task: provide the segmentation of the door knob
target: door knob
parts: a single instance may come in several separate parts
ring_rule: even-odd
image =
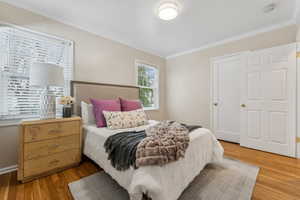
[[[245,104],[241,104],[241,107],[245,108],[247,106]]]
[[[214,103],[214,106],[218,106],[218,103]]]

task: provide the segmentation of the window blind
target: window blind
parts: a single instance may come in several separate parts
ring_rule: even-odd
[[[55,64],[63,67],[64,71],[65,86],[63,88],[55,87],[49,88],[58,96],[69,95],[70,89],[70,82],[73,78],[73,44],[71,41],[60,39],[43,34],[9,26],[0,26],[0,120],[13,119],[33,118],[39,116],[39,110],[40,96],[42,89],[35,87],[31,87],[29,84],[30,77],[29,76],[30,67],[34,62],[49,63]],[[58,105],[58,111],[62,111],[61,110]]]

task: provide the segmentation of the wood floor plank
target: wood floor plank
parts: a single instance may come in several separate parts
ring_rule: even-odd
[[[25,198],[25,184],[18,184],[17,187],[16,193],[17,191],[16,198],[18,200],[24,200]]]
[[[67,181],[66,183],[64,177],[57,175],[59,174],[55,174],[51,176],[51,177],[52,182],[55,186],[56,191],[59,197],[59,199],[68,199],[69,197],[69,196],[66,190],[65,191],[67,183]]]
[[[237,159],[260,167],[260,169],[254,190],[252,200],[300,200],[300,160],[255,150],[241,147],[236,144],[220,141],[225,150],[225,155]],[[81,179],[83,177],[88,176],[102,170],[99,166],[87,159],[84,159],[80,166],[65,170],[64,171],[23,184],[17,182],[17,174],[14,172],[0,176],[0,200],[58,200],[73,200],[70,192],[68,188],[68,183]]]
[[[257,183],[255,188],[254,191],[252,199],[253,200],[254,198],[260,200],[298,200],[300,199],[296,197],[284,192],[279,191],[268,186],[263,184]]]
[[[43,193],[40,187],[39,180],[35,180],[34,182],[33,180],[33,193],[34,199],[42,199],[43,197]]]
[[[13,200],[17,199],[17,184],[18,186],[17,177],[17,172],[12,172],[10,177],[9,188],[7,200]]]
[[[59,173],[57,174],[60,180],[62,181],[61,186],[62,187],[61,190],[63,192],[65,192],[66,198],[64,199],[71,200],[73,199],[68,187],[68,183],[69,183],[66,179],[64,175],[64,172]]]
[[[33,190],[33,182],[34,184],[33,180],[32,182],[25,183],[24,190],[25,191],[24,194],[24,200],[35,200]]]
[[[273,190],[275,190],[281,193],[283,193],[291,195],[300,199],[300,188],[299,186],[287,181],[283,181],[279,179],[273,178],[264,174],[262,174],[258,176],[257,183],[258,184],[266,185],[267,186]]]
[[[2,199],[6,200],[8,198],[9,186],[11,175],[12,174],[3,174],[5,175],[1,175],[0,178],[0,197],[1,197],[0,199]]]
[[[61,195],[59,194],[57,189],[57,185],[54,184],[51,177],[54,175],[51,175],[46,177],[45,176],[45,180],[47,184],[48,190],[50,194],[50,199],[63,199],[59,196]]]
[[[47,200],[51,200],[51,196],[50,191],[49,191],[46,177],[45,177],[38,179],[38,181],[39,187],[41,191],[41,198]]]
[[[77,168],[71,168],[73,169],[69,169],[64,172],[64,175],[66,179],[69,183],[72,182],[79,180],[81,178],[77,172],[77,170],[76,172]]]

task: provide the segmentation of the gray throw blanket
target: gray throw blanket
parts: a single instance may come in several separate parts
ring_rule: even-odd
[[[138,145],[147,137],[146,130],[141,130],[143,131],[137,131],[121,132],[113,135],[107,138],[104,145],[106,152],[108,155],[108,160],[110,160],[113,167],[120,171],[123,171],[129,169],[131,165],[135,170],[137,168],[136,159],[136,154]],[[189,133],[190,132],[198,128],[201,128],[201,126],[189,126],[185,124],[180,124],[183,126],[188,129]],[[168,123],[172,123],[174,122],[170,122]]]
[[[136,152],[138,144],[143,140],[146,136],[145,130],[137,132],[135,131],[127,132],[123,132],[115,134],[107,138],[104,145],[106,152],[108,155],[108,160],[110,160],[113,167],[120,171],[122,171],[126,170],[131,166],[136,167],[135,163],[136,159]]]

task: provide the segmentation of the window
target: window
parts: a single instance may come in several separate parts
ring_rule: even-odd
[[[139,96],[144,108],[149,110],[154,109],[158,109],[159,107],[159,72],[157,68],[151,65],[146,64],[141,62],[136,62],[137,74],[137,84],[140,89]]]
[[[70,89],[70,81],[73,77],[73,42],[50,36],[40,33],[30,31],[16,27],[4,25],[0,25],[0,120],[32,118],[39,116],[39,107],[41,89],[32,87],[29,86],[29,74],[30,66],[35,62],[40,62],[56,64],[64,68],[65,86],[64,88],[55,87],[49,88],[58,96],[69,95]],[[58,111],[61,111],[58,105]]]

